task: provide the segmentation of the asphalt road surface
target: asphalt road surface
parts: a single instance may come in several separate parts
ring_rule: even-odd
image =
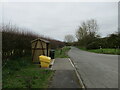
[[[78,79],[75,73],[74,67],[72,65],[69,60],[69,58],[57,58],[56,57],[55,62],[52,67],[52,70],[55,70],[55,73],[53,79],[51,81],[50,88],[80,88],[80,83],[79,85]]]
[[[118,55],[114,55],[98,54],[89,52],[80,50],[80,49],[73,47],[71,47],[71,49],[68,53],[68,54],[73,62],[74,62],[75,66],[77,69],[81,77],[81,80],[82,78],[84,85],[85,83],[86,88],[118,88]]]

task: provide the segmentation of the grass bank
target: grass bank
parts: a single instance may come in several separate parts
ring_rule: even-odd
[[[48,86],[48,82],[51,76],[53,75],[54,71],[50,70],[47,70],[41,69],[36,65],[32,64],[31,59],[31,57],[29,56],[27,57],[25,57],[13,60],[8,61],[6,65],[3,68],[3,72],[2,74],[3,78],[2,76],[3,80],[2,87],[5,88],[47,88]]]
[[[60,49],[56,49],[55,52],[55,58],[69,58],[69,55],[68,57],[67,53],[70,49],[70,47],[68,46],[66,46]]]
[[[113,49],[109,48],[97,49],[87,50],[86,48],[76,47],[82,50],[88,51],[91,52],[104,54],[109,54],[120,55],[120,49]]]

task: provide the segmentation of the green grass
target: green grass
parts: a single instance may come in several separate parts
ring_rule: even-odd
[[[101,49],[89,50],[88,51],[97,53],[110,54],[120,55],[120,50],[118,49],[109,49],[105,48],[107,49]]]
[[[54,71],[50,70],[40,69],[39,66],[32,64],[32,62],[30,62],[31,58],[32,57],[22,57],[24,58],[20,58],[16,60],[9,61],[5,67],[3,69],[3,78],[2,76],[3,80],[2,87],[5,88],[47,88],[49,83],[48,83],[51,76],[53,75]],[[22,61],[19,61],[20,60]]]
[[[69,58],[69,55],[68,57],[67,53],[70,49],[70,47],[68,46],[66,46],[61,49],[56,49],[55,52],[55,58]]]
[[[109,54],[120,55],[120,49],[113,49],[109,48],[97,49],[87,50],[86,48],[82,47],[76,47],[82,50],[91,52],[104,54]]]
[[[83,50],[87,51],[88,50],[84,47],[75,46],[78,48],[82,50]]]

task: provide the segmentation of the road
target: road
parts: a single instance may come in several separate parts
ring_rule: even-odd
[[[86,88],[118,88],[118,55],[114,55],[98,54],[89,52],[80,50],[80,49],[73,47],[71,47],[71,49],[68,53],[68,54],[73,62],[74,62],[75,66],[77,69],[81,77],[81,80],[82,78],[84,85],[85,83]]]
[[[56,57],[55,62],[52,67],[52,70],[55,70],[55,73],[53,79],[51,81],[50,88],[80,88],[80,84],[79,84],[77,76],[76,76],[74,68],[71,64],[69,58],[57,58]]]

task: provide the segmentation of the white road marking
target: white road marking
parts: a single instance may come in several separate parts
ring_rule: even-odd
[[[79,82],[81,85],[84,90],[85,88],[85,87],[83,83],[77,70],[75,66],[69,57],[69,60],[72,66],[74,67],[76,75],[77,75]]]
[[[70,59],[69,60],[70,62],[73,67],[75,68],[75,67]]]
[[[55,60],[54,58],[51,64],[52,65],[50,69],[52,70],[52,67],[55,61]]]

